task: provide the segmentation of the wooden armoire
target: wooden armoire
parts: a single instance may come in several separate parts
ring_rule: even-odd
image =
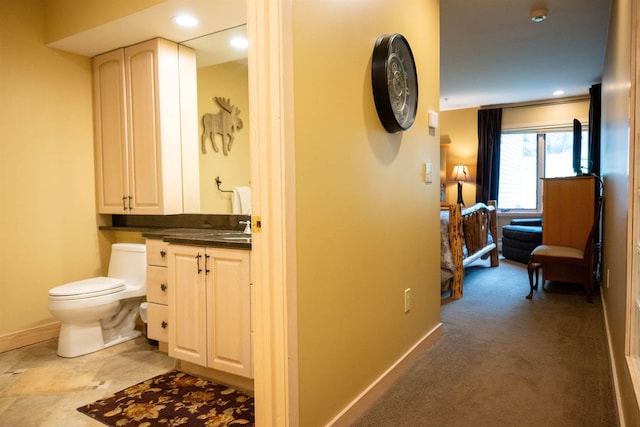
[[[596,178],[592,176],[578,176],[574,177],[552,178],[543,178],[543,229],[542,244],[571,247],[583,250],[594,220],[596,204]]]
[[[575,177],[551,178],[543,178],[543,230],[542,241],[543,245],[563,246],[584,250],[595,218],[599,184],[594,176],[577,176]],[[574,272],[569,271],[561,264],[550,263],[543,268],[543,276],[545,280],[564,281],[572,281],[576,278]]]

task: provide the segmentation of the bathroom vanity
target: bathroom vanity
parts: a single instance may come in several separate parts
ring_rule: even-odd
[[[166,344],[168,354],[182,362],[248,379],[253,378],[253,332],[251,308],[250,257],[251,235],[235,231],[195,230],[182,229],[145,232],[147,248],[147,301],[148,337]]]
[[[252,220],[249,215],[227,215],[226,211],[215,214],[215,200],[229,201],[225,190],[200,183],[199,158],[200,146],[199,117],[210,112],[198,103],[198,97],[210,98],[221,87],[232,90],[234,102],[248,103],[246,77],[246,65],[234,69],[233,80],[221,80],[220,76],[229,71],[228,67],[196,64],[196,51],[216,42],[198,43],[191,39],[192,47],[158,38],[100,53],[93,58],[96,171],[98,213],[111,215],[110,225],[99,226],[101,230],[142,233],[147,248],[147,338],[159,341],[159,348],[178,360],[180,369],[246,388],[252,384],[253,373],[250,265],[251,234],[236,230],[243,222]],[[244,137],[245,156],[234,156],[243,161],[242,167],[225,159],[215,163],[215,171],[223,170],[226,183],[248,180],[248,131],[237,142],[237,152]],[[198,72],[199,67],[207,68],[206,73]],[[220,373],[234,378],[219,378]],[[207,369],[196,373],[196,368]]]

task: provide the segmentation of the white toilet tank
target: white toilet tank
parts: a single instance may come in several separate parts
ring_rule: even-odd
[[[111,255],[108,272],[108,277],[121,279],[124,280],[128,290],[138,289],[142,291],[143,295],[146,291],[146,244],[121,243],[117,243],[112,245]]]

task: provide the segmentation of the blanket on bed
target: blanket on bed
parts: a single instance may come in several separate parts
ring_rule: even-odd
[[[441,211],[440,216],[440,234],[441,256],[441,292],[446,292],[449,290],[451,281],[454,275],[456,268],[454,259],[451,251],[449,239],[449,215],[448,211]]]

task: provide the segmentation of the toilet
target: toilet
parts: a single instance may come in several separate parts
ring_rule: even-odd
[[[48,308],[52,315],[61,322],[61,327],[57,351],[59,356],[69,358],[88,354],[140,336],[141,332],[134,329],[139,312],[139,306],[146,294],[146,248],[145,244],[115,243],[112,247],[107,277],[97,277],[64,284],[49,290]]]

